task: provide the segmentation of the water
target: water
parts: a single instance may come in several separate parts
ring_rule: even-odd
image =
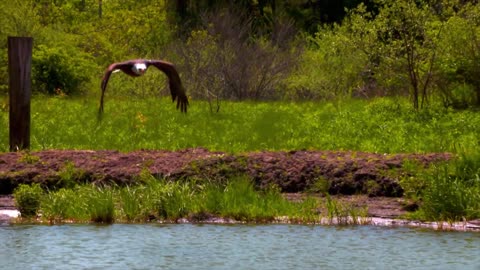
[[[403,228],[382,228],[369,226],[345,227],[286,225],[159,225],[155,224],[141,225],[126,225],[117,224],[109,226],[77,225],[45,226],[31,225],[0,226],[0,269],[476,269],[480,269],[480,233],[442,232]]]

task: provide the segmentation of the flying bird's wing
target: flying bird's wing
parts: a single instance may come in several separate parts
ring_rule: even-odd
[[[99,116],[100,118],[103,112],[104,96],[104,95],[111,73],[115,71],[116,70],[121,70],[130,68],[133,64],[132,61],[126,61],[124,62],[118,63],[114,63],[110,65],[109,66],[105,72],[101,83],[101,91],[102,89],[100,104],[99,112]]]
[[[187,107],[189,104],[188,99],[186,95],[185,90],[182,84],[178,73],[175,67],[172,63],[164,61],[158,60],[151,60],[147,63],[154,66],[166,74],[169,80],[169,85],[173,102],[177,101],[177,106],[176,104],[177,109],[180,108],[181,112],[187,113]]]

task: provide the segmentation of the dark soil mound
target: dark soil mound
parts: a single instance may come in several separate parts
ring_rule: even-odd
[[[320,181],[330,194],[368,194],[372,196],[402,196],[403,192],[397,181],[405,172],[402,167],[406,161],[413,161],[424,167],[433,162],[448,160],[452,155],[445,153],[419,154],[391,154],[387,155],[358,152],[328,151],[255,152],[235,155],[219,152],[213,152],[200,148],[177,151],[147,150],[123,153],[117,151],[57,150],[30,152],[0,153],[0,194],[10,194],[16,186],[22,183],[40,183],[47,187],[57,187],[62,185],[66,179],[82,182],[92,182],[102,184],[114,183],[119,185],[134,184],[138,181],[140,173],[147,171],[156,177],[163,177],[173,180],[192,178],[200,180],[220,181],[239,174],[248,174],[260,188],[272,184],[278,185],[283,192],[301,192],[316,186]]]

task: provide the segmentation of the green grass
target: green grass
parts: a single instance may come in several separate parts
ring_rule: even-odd
[[[100,187],[93,185],[79,185],[73,188],[65,188],[43,192],[38,185],[20,185],[15,194],[15,199],[22,203],[21,212],[26,218],[35,217],[40,214],[40,220],[52,223],[72,221],[77,222],[111,223],[116,222],[147,222],[153,220],[175,222],[181,218],[188,218],[195,221],[201,221],[211,217],[231,218],[238,221],[253,222],[266,222],[273,221],[278,217],[287,217],[291,221],[307,223],[318,222],[321,218],[318,213],[319,202],[315,199],[309,198],[300,202],[291,202],[284,198],[277,187],[273,186],[262,190],[256,190],[249,178],[242,176],[233,178],[226,184],[219,184],[205,183],[201,185],[190,182],[172,182],[148,176],[141,185],[122,187]],[[35,195],[33,200],[31,194]]]
[[[98,97],[67,98],[34,96],[32,102],[31,151],[47,149],[111,149],[125,151],[144,149],[158,149],[175,150],[192,147],[204,147],[211,150],[238,153],[249,151],[310,149],[315,150],[350,150],[383,153],[420,152],[452,152],[460,157],[443,167],[424,171],[412,164],[412,173],[400,182],[407,196],[419,202],[420,210],[416,215],[424,220],[448,219],[479,218],[480,174],[480,113],[471,110],[455,111],[436,106],[417,112],[413,111],[408,100],[383,98],[372,100],[351,100],[332,102],[310,102],[298,103],[276,102],[261,103],[247,102],[222,102],[220,113],[211,113],[207,102],[192,100],[188,115],[180,114],[168,98],[107,97],[103,122],[97,122]],[[59,210],[44,210],[51,219],[70,219],[76,216],[81,219],[108,221],[119,216],[126,221],[137,221],[155,217],[170,219],[208,212],[235,218],[254,219],[267,219],[275,215],[294,215],[301,212],[299,219],[315,219],[310,210],[313,203],[294,210],[282,200],[264,202],[264,197],[248,193],[254,188],[249,186],[227,187],[224,191],[205,185],[201,204],[189,184],[185,185],[147,181],[146,185],[135,187],[105,195],[113,197],[101,202],[94,213],[80,212],[69,208],[68,190],[52,196],[50,206]],[[62,171],[62,182],[64,187],[70,187],[73,179],[83,173],[67,163]],[[8,129],[0,127],[0,152],[8,152]],[[0,125],[8,128],[8,109],[3,108],[0,112]],[[39,162],[27,151],[20,161],[28,163]],[[236,189],[251,195],[241,197],[228,195]],[[272,204],[279,204],[284,212],[280,213],[268,208]],[[251,205],[247,208],[238,208],[238,205]],[[121,207],[112,209],[112,203]],[[87,205],[84,201],[76,205]],[[320,185],[315,189],[325,188]]]
[[[49,192],[42,198],[41,209],[42,214],[42,218],[51,222],[54,222],[66,220],[84,220],[88,219],[88,216],[85,210],[83,210],[87,208],[86,200],[81,200],[84,194],[80,193],[78,189],[68,189],[62,188],[55,192]]]
[[[448,163],[440,164],[436,164],[426,170],[420,171],[415,177],[405,180],[407,183],[402,184],[412,191],[406,195],[420,202],[420,210],[410,215],[411,218],[426,220],[451,221],[455,221],[468,220],[480,218],[480,154],[478,153],[463,154],[458,158]]]
[[[456,152],[462,149],[479,149],[478,135],[480,134],[480,114],[472,111],[451,111],[437,107],[419,112],[413,112],[408,100],[378,99],[372,101],[354,100],[332,103],[311,102],[299,103],[275,102],[265,103],[243,102],[222,102],[220,113],[210,113],[208,102],[192,100],[188,114],[184,115],[178,112],[168,98],[107,97],[104,117],[102,122],[98,123],[96,118],[98,101],[96,96],[89,96],[78,98],[66,98],[33,96],[31,108],[31,150],[56,149],[113,149],[123,151],[129,151],[141,149],[161,149],[174,150],[192,147],[200,147],[233,153],[264,150],[296,150],[300,149],[349,150],[388,153],[411,152]],[[8,129],[2,128],[0,132],[0,152],[8,151]],[[8,113],[0,110],[0,125],[8,127]]]

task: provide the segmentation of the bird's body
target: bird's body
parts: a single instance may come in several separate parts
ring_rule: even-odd
[[[178,73],[173,64],[169,62],[158,60],[135,59],[118,63],[113,63],[108,67],[102,80],[101,87],[102,91],[100,103],[99,116],[103,113],[104,94],[111,74],[115,72],[121,71],[126,74],[133,77],[138,77],[144,75],[149,66],[153,65],[154,66],[166,74],[168,78],[172,99],[172,101],[177,100],[177,109],[180,108],[181,112],[186,112],[189,103],[183,87]]]

